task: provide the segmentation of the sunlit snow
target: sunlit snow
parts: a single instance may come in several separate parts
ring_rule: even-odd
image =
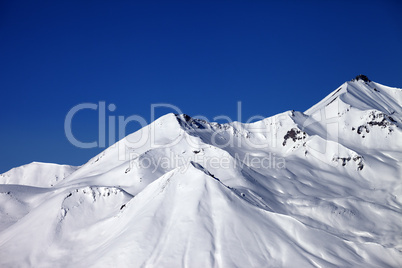
[[[290,111],[250,124],[236,122],[228,124],[211,123],[184,115],[167,114],[144,128],[128,136],[79,167],[34,163],[19,167],[0,175],[0,267],[402,267],[402,90],[361,79],[356,79],[342,85],[316,105],[304,112]]]

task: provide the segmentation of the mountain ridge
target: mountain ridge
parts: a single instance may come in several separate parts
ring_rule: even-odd
[[[34,163],[0,174],[0,266],[54,266],[97,267],[101,266],[140,267],[170,266],[179,267],[340,267],[397,267],[402,265],[402,175],[402,142],[401,117],[402,91],[381,85],[361,77],[343,84],[305,112],[289,111],[248,124],[237,122],[218,124],[184,115],[167,114],[108,148],[79,167],[73,167]],[[45,167],[45,172],[37,170],[36,166]]]

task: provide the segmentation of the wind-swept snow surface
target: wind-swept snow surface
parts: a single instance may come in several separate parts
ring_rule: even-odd
[[[78,168],[51,164],[33,163],[0,175],[0,267],[402,267],[402,90],[381,85],[361,76],[342,85],[317,104],[305,112],[290,111],[250,124],[236,122],[228,124],[211,123],[184,115],[167,114],[148,126],[128,136]]]

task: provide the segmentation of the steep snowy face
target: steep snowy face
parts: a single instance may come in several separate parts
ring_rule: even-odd
[[[402,119],[402,90],[381,85],[371,81],[364,75],[345,83],[313,107],[304,112],[290,111],[250,124],[236,122],[225,124],[212,123],[182,115],[168,114],[118,142],[90,160],[80,168],[36,163],[14,169],[0,176],[0,266],[8,266],[149,267],[394,267],[402,267]]]
[[[305,112],[309,117],[309,121],[303,122],[306,129],[310,129],[315,124],[325,128],[332,124],[338,128],[335,134],[326,132],[327,138],[333,140],[339,140],[350,147],[368,147],[382,149],[396,149],[393,147],[402,145],[398,140],[400,134],[393,131],[400,132],[402,124],[402,92],[400,89],[387,87],[368,80],[355,79],[350,82],[345,83],[323,100]],[[349,135],[351,131],[354,135]]]

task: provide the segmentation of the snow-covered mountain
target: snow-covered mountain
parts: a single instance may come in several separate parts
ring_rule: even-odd
[[[35,163],[13,169],[0,176],[0,267],[402,267],[402,90],[385,86],[371,81],[363,75],[345,83],[317,104],[304,112],[290,111],[250,124],[237,122],[226,124],[211,123],[184,115],[168,114],[110,147],[80,167]]]

